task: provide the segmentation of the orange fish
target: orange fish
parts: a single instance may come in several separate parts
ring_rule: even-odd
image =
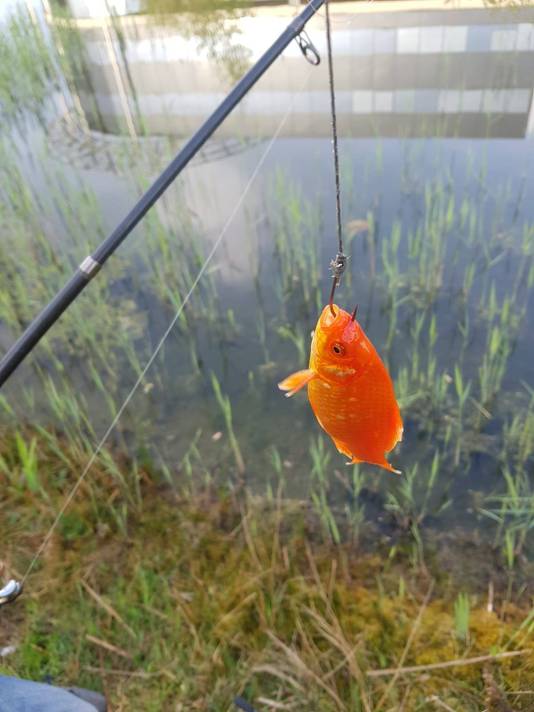
[[[320,425],[330,436],[339,451],[351,458],[351,463],[368,462],[399,474],[386,459],[385,455],[402,439],[403,425],[390,376],[374,347],[357,321],[347,312],[332,304],[333,314],[329,305],[325,307],[317,323],[312,341],[309,368],[292,374],[277,385],[289,397],[308,384],[308,395],[312,409]]]

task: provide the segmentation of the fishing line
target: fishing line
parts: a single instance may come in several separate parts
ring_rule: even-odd
[[[51,526],[25,572],[20,585],[22,587],[48,544],[64,513],[69,506],[90,469],[96,460],[106,441],[116,426],[125,410],[136,392],[190,299],[192,294],[203,275],[245,199],[257,176],[293,109],[295,98],[293,97],[275,132],[269,142],[232,211],[218,236],[177,311],[146,364],[112,421],[97,445],[75,484],[63,503]],[[299,91],[303,90],[309,81],[312,70],[310,69]]]
[[[338,251],[335,258],[331,263],[331,267],[333,274],[333,279],[329,302],[330,308],[333,316],[335,316],[333,305],[335,291],[340,282],[341,278],[346,266],[347,258],[343,251],[341,212],[339,159],[338,145],[337,122],[333,61],[329,0],[325,0],[325,7],[326,33],[327,45],[328,69],[331,113],[335,187],[336,215],[336,220]]]
[[[338,250],[341,254],[343,250],[341,218],[340,189],[339,161],[338,148],[337,122],[333,65],[330,16],[329,7],[329,0],[326,0],[325,7],[327,46],[329,83],[331,109],[332,135],[335,182],[336,216],[338,244]]]

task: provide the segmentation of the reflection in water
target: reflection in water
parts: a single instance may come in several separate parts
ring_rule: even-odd
[[[345,13],[341,4],[334,16],[334,38],[340,131],[346,136],[419,136],[434,135],[484,137],[489,136],[520,137],[534,132],[534,113],[532,97],[534,70],[534,7],[511,11],[461,10],[406,12]],[[142,16],[114,18],[112,34],[107,19],[78,19],[86,60],[86,77],[78,83],[81,101],[91,126],[111,133],[122,132],[131,120],[137,133],[188,136],[218,104],[244,66],[244,59],[255,60],[288,22],[288,14],[274,8],[236,19],[201,13],[164,19]],[[312,72],[293,43],[260,83],[224,123],[220,136],[271,137],[290,101],[294,101],[293,116],[284,128],[284,135],[328,137],[330,128],[324,64]],[[313,19],[308,28],[319,51],[325,56],[325,40],[321,17]],[[308,74],[307,89],[301,90]]]

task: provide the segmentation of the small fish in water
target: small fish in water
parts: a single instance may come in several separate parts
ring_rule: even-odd
[[[317,323],[312,340],[309,368],[294,373],[277,385],[289,397],[306,385],[311,406],[320,425],[330,436],[339,451],[351,458],[351,463],[368,462],[399,474],[386,459],[385,455],[402,439],[403,425],[390,376],[374,347],[355,318],[339,307],[332,305],[333,312],[328,304],[324,309]]]

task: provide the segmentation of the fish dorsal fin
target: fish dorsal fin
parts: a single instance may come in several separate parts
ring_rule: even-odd
[[[279,383],[278,386],[281,390],[286,391],[286,397],[289,397],[293,395],[316,377],[316,372],[308,368],[303,370],[299,371],[292,374]]]

